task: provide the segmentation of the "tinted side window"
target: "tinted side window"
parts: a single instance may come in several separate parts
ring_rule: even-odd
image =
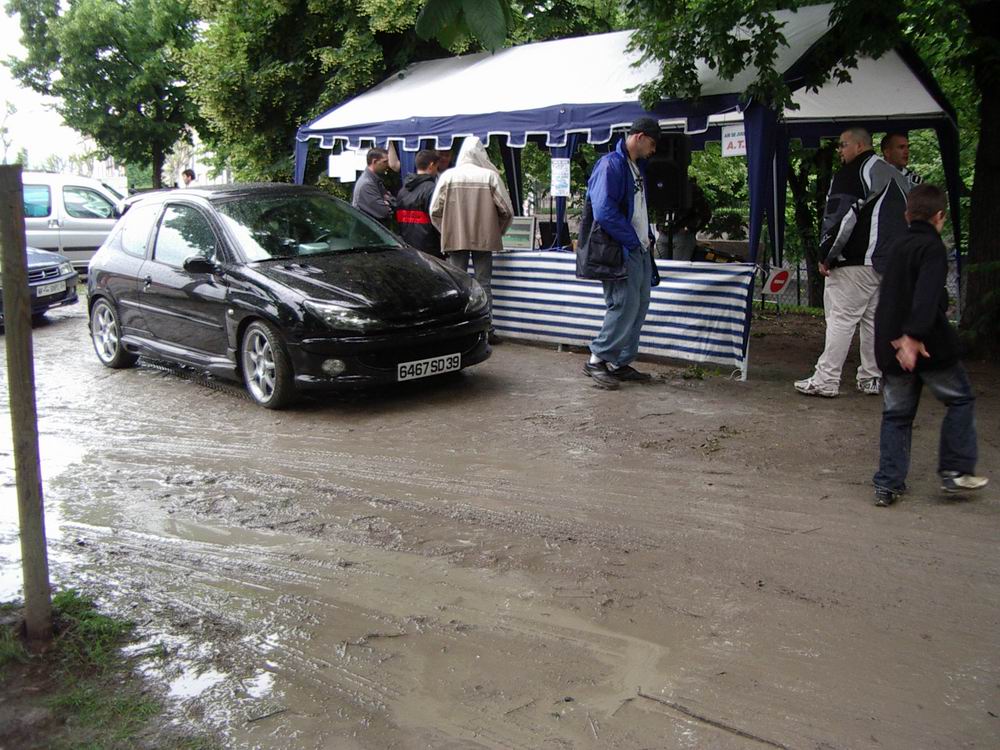
[[[143,259],[146,255],[146,247],[149,240],[151,231],[160,211],[160,204],[133,206],[126,214],[122,221],[121,238],[121,245],[124,252]]]
[[[23,192],[24,214],[25,218],[37,218],[49,216],[51,213],[51,195],[49,187],[44,185],[29,185],[25,184],[23,187]]]
[[[160,225],[154,250],[154,259],[160,262],[179,267],[183,265],[184,260],[193,256],[216,258],[216,242],[214,233],[206,217],[194,207],[173,205],[167,207]]]
[[[87,188],[75,186],[68,186],[63,188],[63,200],[67,214],[73,218],[88,219],[107,219],[114,218],[115,214],[114,205],[101,195],[95,191]]]

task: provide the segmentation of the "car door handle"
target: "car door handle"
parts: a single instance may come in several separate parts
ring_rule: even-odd
[[[51,228],[59,228],[60,226],[60,221],[57,219],[50,219],[48,222],[48,227]]]
[[[152,276],[148,275],[143,278],[143,289],[146,290],[152,285]]]

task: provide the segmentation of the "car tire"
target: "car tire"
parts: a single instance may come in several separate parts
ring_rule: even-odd
[[[121,341],[121,327],[118,315],[113,304],[105,299],[99,299],[92,307],[90,313],[90,327],[91,337],[95,352],[103,365],[113,369],[118,369],[130,367],[134,365],[138,357],[125,349]]]
[[[240,349],[241,369],[246,388],[252,399],[259,405],[269,409],[280,409],[288,405],[295,395],[294,380],[290,360],[281,337],[273,325],[263,320],[254,320],[246,329],[242,338]]]

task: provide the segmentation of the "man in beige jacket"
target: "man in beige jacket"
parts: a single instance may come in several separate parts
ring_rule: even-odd
[[[465,271],[471,257],[474,269],[474,277],[483,287],[488,297],[492,316],[493,297],[491,288],[492,268],[492,253],[502,251],[502,236],[512,222],[513,210],[509,194],[497,169],[490,161],[485,147],[477,137],[469,136],[463,141],[455,167],[440,175],[431,201],[430,214],[432,223],[441,232],[441,248],[450,263]],[[491,326],[489,336],[490,344],[498,343],[499,338]]]

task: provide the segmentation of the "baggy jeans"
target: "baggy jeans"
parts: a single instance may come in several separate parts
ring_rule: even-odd
[[[483,288],[487,296],[491,320],[493,315],[493,296],[491,283],[492,279],[493,257],[492,252],[484,251],[461,250],[446,252],[448,262],[464,272],[468,272],[470,256],[472,260],[475,279]]]
[[[977,443],[974,407],[975,400],[967,374],[961,363],[948,368],[885,376],[883,380],[883,394],[884,404],[880,436],[880,465],[872,480],[876,487],[899,492],[903,491],[910,464],[912,427],[924,385],[947,409],[940,434],[938,472],[955,471],[964,474],[974,473],[977,460]]]
[[[882,376],[876,361],[874,350],[874,320],[878,302],[879,274],[870,266],[845,266],[832,269],[826,280],[824,295],[824,305],[826,324],[826,334],[824,350],[817,362],[811,381],[824,390],[835,391],[839,389],[843,366],[851,345],[855,330],[860,326],[860,352],[861,364],[857,372],[858,382]]]
[[[603,361],[618,367],[630,364],[638,354],[640,333],[649,307],[652,271],[649,249],[629,251],[626,264],[627,278],[602,282],[607,308],[601,330],[590,344],[590,351]]]

